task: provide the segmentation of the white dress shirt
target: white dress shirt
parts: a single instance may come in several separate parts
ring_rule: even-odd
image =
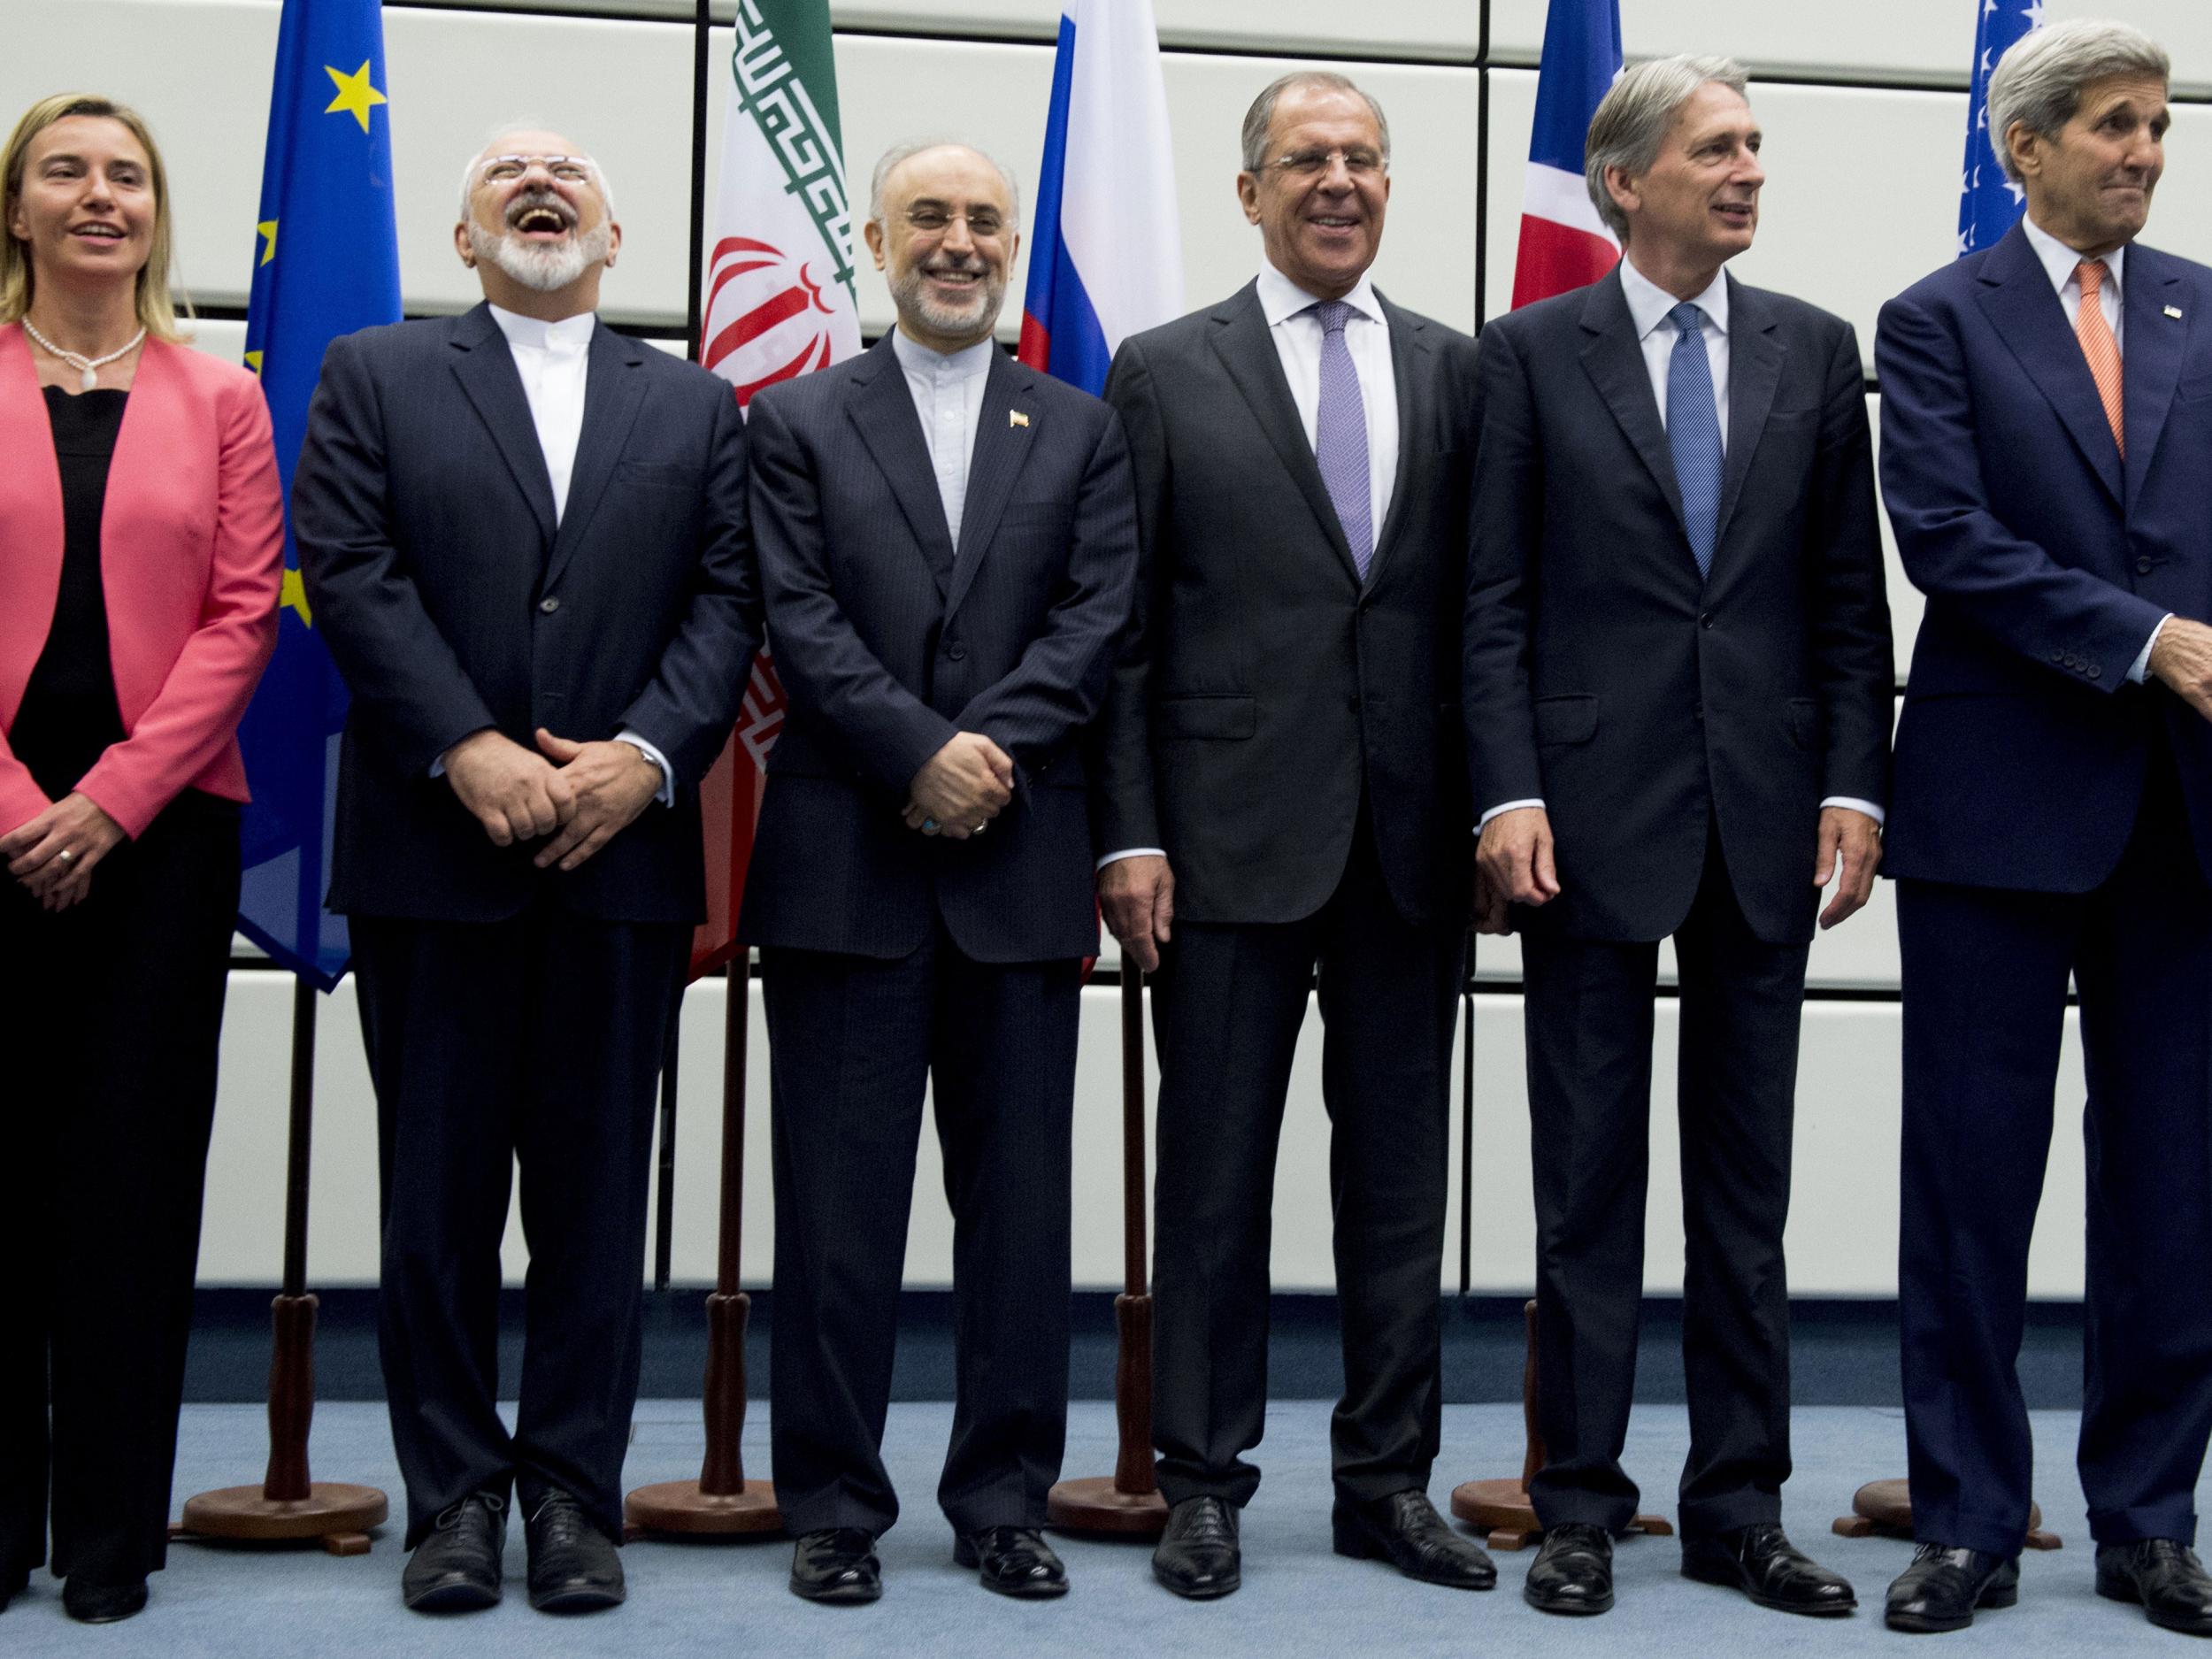
[[[587,389],[589,345],[596,326],[595,314],[588,311],[550,322],[491,306],[487,307],[508,343],[529,407],[551,486],[557,528],[565,512],[581,433]],[[673,769],[662,752],[637,732],[626,728],[616,738],[639,749],[661,772],[662,784],[655,797],[664,805],[673,805]],[[446,769],[442,757],[432,764],[431,776],[441,777]]]
[[[1636,332],[1663,426],[1668,422],[1671,365],[1680,333],[1670,320],[1670,314],[1681,301],[1645,277],[1628,257],[1618,263],[1621,284]],[[1729,436],[1729,380],[1731,365],[1727,279],[1724,272],[1717,273],[1708,288],[1691,300],[1701,313],[1701,334],[1704,342],[1724,456]],[[1882,807],[1863,799],[1838,796],[1824,798],[1820,805],[1849,808],[1883,825],[1886,815]],[[1540,797],[1502,803],[1483,812],[1476,831],[1503,812],[1545,806]]]
[[[1387,319],[1365,274],[1341,299],[1353,310],[1343,334],[1359,383],[1368,442],[1371,530],[1379,547],[1394,491],[1400,444],[1399,413]],[[1320,395],[1320,366],[1325,331],[1310,310],[1319,299],[1294,285],[1263,257],[1257,279],[1257,296],[1310,449],[1317,443]],[[1098,861],[1098,869],[1123,858],[1143,855],[1164,856],[1159,848],[1132,848],[1110,853]]]
[[[972,452],[992,357],[999,349],[990,336],[950,355],[939,353],[897,330],[893,334],[893,348],[907,382],[930,456],[951,541],[957,549]]]
[[[2078,325],[2081,299],[2078,265],[2083,256],[2039,227],[2029,215],[2023,214],[2022,224],[2028,241],[2056,290],[2070,330]],[[2126,250],[2124,245],[2101,256],[2108,274],[2100,286],[2099,303],[2124,364],[2124,270]],[[2131,682],[2142,683],[2146,678],[2150,654],[2169,615],[2156,626],[2126,674]]]

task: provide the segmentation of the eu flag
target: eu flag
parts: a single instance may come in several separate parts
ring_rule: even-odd
[[[1957,250],[1959,257],[1993,246],[2016,222],[2024,208],[2024,191],[2007,177],[1992,147],[1994,136],[1988,129],[1987,91],[1991,74],[2011,46],[2043,24],[2044,0],[1980,0],[1971,72]]]
[[[245,357],[264,383],[287,500],[325,349],[334,337],[402,318],[384,57],[378,0],[283,0],[256,237]],[[313,626],[288,526],[278,646],[239,733],[253,798],[242,822],[244,874],[239,928],[284,965],[326,992],[344,972],[349,953],[344,921],[323,910],[339,742],[347,709],[347,691]]]

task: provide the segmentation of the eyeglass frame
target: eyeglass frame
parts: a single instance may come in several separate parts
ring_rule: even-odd
[[[503,154],[480,157],[474,169],[478,183],[493,182],[511,182],[527,175],[532,165],[541,165],[557,182],[573,184],[594,181],[601,175],[598,165],[590,156],[559,154],[542,155]],[[521,170],[511,179],[492,180],[492,168],[509,163],[521,163]],[[575,164],[583,169],[582,176],[575,179],[563,179],[555,170],[557,164]]]
[[[1325,176],[1334,164],[1340,162],[1353,179],[1388,175],[1389,157],[1386,152],[1366,146],[1333,146],[1325,150],[1298,150],[1264,161],[1262,170],[1282,175],[1308,174],[1317,177]]]

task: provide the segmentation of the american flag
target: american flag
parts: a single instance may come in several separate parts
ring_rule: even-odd
[[[2007,177],[1992,145],[2002,136],[1989,131],[1987,97],[1989,79],[2008,49],[2044,23],[2044,0],[1980,0],[1976,32],[1962,176],[1957,253],[1961,257],[1993,246],[2014,225],[2023,210],[2024,193]]]

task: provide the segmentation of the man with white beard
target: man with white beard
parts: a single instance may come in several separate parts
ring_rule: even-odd
[[[467,166],[454,244],[487,299],[465,315],[379,327],[333,342],[310,414],[291,504],[308,603],[349,688],[328,904],[349,919],[358,998],[379,1114],[383,1235],[380,1348],[408,1507],[403,1597],[418,1611],[464,1610],[496,1602],[510,1494],[526,1517],[531,1604],[574,1611],[620,1601],[621,1470],[638,1377],[641,1255],[656,1079],[705,895],[697,785],[728,734],[761,632],[745,506],[744,420],[724,381],[597,324],[598,286],[622,246],[603,173],[578,147],[554,133],[513,131],[499,136]],[[511,1432],[496,1411],[501,1240],[518,1162],[529,1268],[518,1418]]]

